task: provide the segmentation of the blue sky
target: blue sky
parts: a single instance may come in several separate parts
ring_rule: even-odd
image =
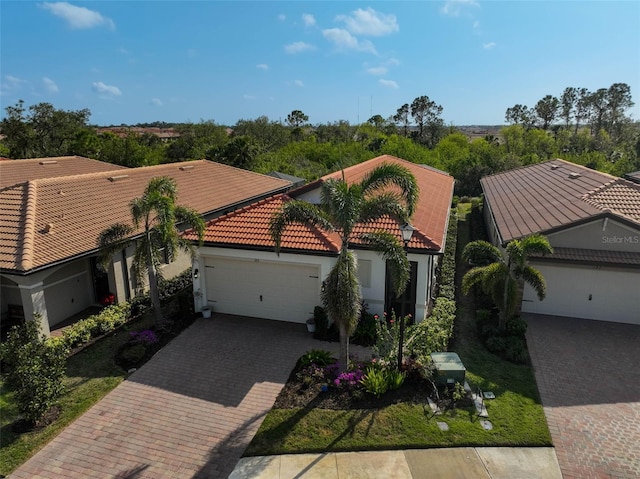
[[[531,106],[548,93],[559,97],[565,87],[605,88],[616,82],[629,83],[636,105],[630,112],[636,120],[640,119],[640,1],[484,1],[480,0],[335,2],[323,1],[179,1],[39,2],[2,0],[0,4],[0,103],[3,109],[21,99],[28,105],[46,101],[61,109],[91,109],[91,122],[99,125],[157,121],[178,122],[208,120],[227,125],[266,114],[271,120],[285,119],[292,110],[302,110],[313,124],[346,120],[351,123],[364,122],[373,114],[392,116],[400,106],[424,94],[442,106],[445,123],[454,125],[503,124],[505,109],[519,102]]]

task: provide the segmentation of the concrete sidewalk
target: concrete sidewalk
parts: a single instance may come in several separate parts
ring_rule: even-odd
[[[331,453],[249,457],[240,460],[228,479],[288,479],[299,478],[312,479],[379,478],[410,479],[426,478],[461,479],[562,479],[554,448],[469,448],[458,448]]]

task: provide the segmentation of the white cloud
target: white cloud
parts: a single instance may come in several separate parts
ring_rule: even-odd
[[[316,23],[315,17],[311,14],[306,13],[302,15],[302,19],[305,26],[308,27],[314,26]]]
[[[103,94],[115,96],[120,96],[122,93],[120,89],[116,86],[108,85],[100,81],[101,82],[93,82],[93,90],[98,93]]]
[[[478,30],[480,26],[480,22],[476,20],[477,21],[474,21],[473,25],[473,29]]]
[[[490,43],[485,43],[483,44],[483,48],[486,50],[493,49],[497,44],[494,42],[488,42]]]
[[[372,67],[367,69],[366,72],[369,74],[376,76],[383,75],[387,73],[388,72],[388,68],[384,66],[379,66],[377,67]]]
[[[27,84],[27,81],[14,76],[9,75],[5,75],[4,80],[0,84],[0,94],[3,95],[19,90],[23,85]]]
[[[479,3],[475,0],[446,0],[441,10],[442,14],[453,16],[457,16],[461,14],[462,9],[468,6],[479,7]]]
[[[397,89],[399,88],[398,84],[394,81],[392,80],[380,79],[379,82],[382,86],[393,89]]]
[[[281,21],[285,21],[286,19],[286,15],[282,14],[279,14],[277,17],[278,20]]]
[[[160,99],[156,98],[152,98],[150,101],[153,105],[161,107],[162,105],[163,107],[163,103]]]
[[[335,45],[338,49],[345,50],[354,50],[376,54],[375,48],[371,42],[367,40],[360,41],[346,30],[337,28],[333,28],[331,29],[327,29],[322,32],[324,37]]]
[[[54,15],[66,20],[69,26],[74,29],[88,29],[101,26],[105,26],[111,29],[115,29],[115,24],[111,19],[100,14],[99,12],[82,7],[78,7],[65,2],[58,2],[54,3],[44,3],[40,6]]]
[[[299,87],[304,87],[304,83],[300,80],[294,80],[293,84]]]
[[[256,68],[266,71],[270,68],[269,67],[267,64],[259,64],[255,66],[257,67]]]
[[[57,93],[59,92],[59,88],[55,82],[49,78],[48,77],[44,77],[43,76],[42,81],[46,90],[51,93]]]
[[[313,45],[308,44],[304,42],[295,42],[284,47],[286,53],[293,54],[316,49]]]
[[[244,94],[243,97],[246,100],[255,100],[256,98],[256,96],[248,94]]]
[[[336,20],[344,23],[348,31],[356,35],[375,36],[381,36],[390,34],[400,30],[395,15],[380,13],[369,7],[366,10],[358,9],[352,12],[351,16],[345,15],[336,16]]]

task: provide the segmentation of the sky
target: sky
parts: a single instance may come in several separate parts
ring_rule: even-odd
[[[6,108],[22,98],[27,106],[46,101],[63,110],[90,109],[92,125],[116,125],[158,121],[191,123],[210,119],[223,126],[264,116],[281,122],[294,110],[301,110],[313,125],[345,120],[354,125],[378,114],[387,119],[403,105],[424,94],[443,107],[442,117],[447,125],[503,125],[505,110],[518,103],[532,107],[547,94],[560,97],[565,87],[607,88],[614,83],[628,83],[636,105],[627,113],[640,120],[640,1],[486,1],[480,0],[406,1],[141,1],[41,2],[1,0],[0,5],[0,104],[4,118]]]

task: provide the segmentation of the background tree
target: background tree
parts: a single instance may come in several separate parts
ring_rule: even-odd
[[[299,110],[294,110],[286,117],[286,122],[290,127],[295,128],[299,128],[303,126],[308,122],[309,118],[306,114]]]
[[[160,274],[158,267],[165,253],[172,261],[180,250],[195,254],[192,244],[181,237],[177,225],[186,224],[193,228],[202,242],[204,231],[204,222],[196,210],[187,207],[176,205],[177,187],[175,180],[169,177],[154,177],[149,182],[142,197],[133,199],[130,204],[132,224],[117,223],[102,231],[97,240],[100,251],[100,261],[106,268],[114,255],[133,243],[135,247],[132,266],[136,281],[136,286],[140,290],[144,284],[145,272],[148,280],[149,291],[157,327],[163,327],[163,319],[158,286]]]
[[[216,161],[239,168],[246,169],[251,169],[253,166],[258,153],[258,148],[251,136],[236,136],[234,135],[228,143],[221,147],[214,148],[207,153],[207,158]]]
[[[560,104],[559,100],[555,97],[551,95],[546,95],[544,98],[538,101],[535,107],[535,113],[540,120],[542,129],[547,130],[551,124],[555,121]]]
[[[261,116],[253,120],[243,119],[238,121],[233,127],[233,132],[232,136],[244,136],[251,137],[258,149],[258,153],[273,152],[287,145],[290,140],[290,131],[278,121],[270,121],[267,116]]]
[[[444,123],[440,116],[443,110],[442,106],[438,105],[427,96],[421,96],[414,99],[411,105],[411,115],[418,128],[415,136],[418,142],[425,145],[429,148],[433,148],[441,138],[444,127]]]
[[[578,97],[578,90],[574,87],[567,87],[563,92],[560,100],[561,116],[565,122],[565,128],[568,129],[575,110]]]
[[[489,295],[499,310],[498,328],[503,330],[508,320],[512,318],[519,306],[519,288],[522,281],[529,284],[537,294],[539,299],[543,300],[546,294],[546,285],[541,272],[528,264],[529,257],[534,254],[550,254],[554,251],[544,235],[534,234],[519,240],[513,240],[506,246],[506,259],[498,248],[485,241],[479,240],[468,243],[462,254],[463,261],[476,266],[465,274],[462,281],[463,293],[468,294],[473,286],[480,285],[485,294]]]
[[[410,108],[408,103],[401,106],[393,117],[393,119],[396,123],[402,130],[404,136],[407,137],[409,136],[409,129],[410,121],[409,117],[410,113]]]
[[[356,225],[372,221],[387,215],[401,222],[407,221],[413,212],[418,199],[418,189],[415,177],[405,168],[396,164],[384,164],[375,169],[358,183],[349,184],[344,180],[328,180],[322,184],[321,203],[317,205],[295,199],[285,203],[281,211],[275,214],[271,221],[270,230],[277,252],[280,252],[282,236],[289,225],[296,223],[308,224],[338,234],[340,238],[340,251],[336,262],[323,283],[322,300],[328,315],[338,326],[340,337],[340,366],[343,370],[348,368],[348,352],[349,338],[355,329],[361,312],[361,300],[356,258],[349,249]],[[409,263],[402,244],[392,233],[380,232],[358,235],[360,240],[382,254],[390,269],[394,290],[398,296],[403,293],[409,278]],[[389,185],[397,185],[401,193],[394,193],[384,190]]]

